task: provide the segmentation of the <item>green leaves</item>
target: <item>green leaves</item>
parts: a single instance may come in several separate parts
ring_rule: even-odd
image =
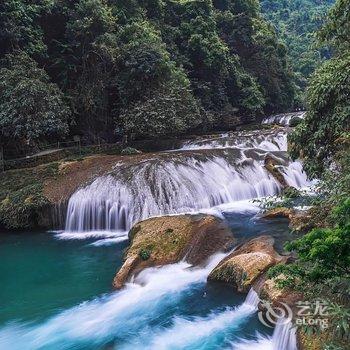
[[[51,83],[49,78],[44,70],[40,69],[35,62],[25,52],[19,52],[14,55],[7,56],[7,61],[8,65],[0,70],[0,121],[1,135],[3,138],[14,139],[18,141],[30,143],[52,136],[58,136],[67,133],[68,129],[68,124],[69,110],[64,101],[63,94],[55,84]]]

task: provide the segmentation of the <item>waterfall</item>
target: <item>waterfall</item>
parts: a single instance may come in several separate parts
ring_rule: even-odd
[[[278,320],[278,321],[273,334],[272,339],[272,350],[297,350],[297,346],[296,331],[295,327],[293,327],[291,321],[282,318]]]
[[[307,112],[304,111],[300,112],[296,112],[283,114],[275,115],[268,117],[263,120],[262,124],[274,124],[286,126],[290,125],[291,121],[294,120],[300,120],[305,118],[306,113]]]
[[[275,195],[280,192],[281,186],[271,174],[264,168],[264,159],[268,153],[276,159],[288,185],[298,188],[308,186],[309,183],[300,163],[289,161],[286,151],[286,132],[278,129],[261,134],[259,139],[254,132],[246,132],[237,136],[220,136],[225,145],[230,147],[222,147],[212,140],[191,145],[195,149],[146,155],[140,160],[135,161],[131,159],[124,163],[118,163],[109,174],[98,178],[89,185],[76,191],[71,197],[68,204],[65,228],[67,232],[99,231],[103,230],[116,231],[125,231],[130,229],[134,223],[152,216],[181,213],[196,212],[220,205],[238,201]]]
[[[291,321],[284,318],[280,318],[277,322],[276,326],[273,333],[272,337],[265,337],[259,334],[257,336],[257,340],[242,340],[238,343],[232,344],[232,349],[235,350],[297,350],[297,346],[296,329],[292,325]]]
[[[220,148],[235,148],[246,149],[253,148],[268,151],[287,151],[287,131],[284,127],[279,129],[257,130],[232,132],[214,136],[207,138],[199,138],[185,142],[181,148],[183,150],[207,149]]]

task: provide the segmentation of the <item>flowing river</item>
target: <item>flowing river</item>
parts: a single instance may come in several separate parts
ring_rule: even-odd
[[[253,290],[246,296],[236,293],[227,285],[206,282],[208,274],[226,254],[220,253],[212,256],[205,266],[194,268],[185,261],[157,268],[150,268],[143,271],[121,291],[112,292],[111,285],[114,274],[121,265],[123,252],[127,246],[127,232],[133,223],[150,216],[188,212],[210,212],[226,219],[238,239],[245,239],[264,234],[271,234],[276,238],[277,248],[281,250],[282,242],[291,236],[286,219],[267,220],[257,217],[259,207],[250,200],[279,193],[281,185],[263,166],[266,154],[274,158],[289,185],[302,188],[309,185],[300,163],[289,161],[286,152],[287,128],[235,132],[187,141],[178,149],[144,157],[142,161],[116,164],[113,171],[74,193],[68,203],[65,231],[44,233],[0,234],[0,254],[2,262],[0,266],[0,350],[67,349],[161,349],[168,350],[177,349],[296,350],[295,337],[288,325],[279,324],[274,330],[260,324],[257,315],[258,296]]]

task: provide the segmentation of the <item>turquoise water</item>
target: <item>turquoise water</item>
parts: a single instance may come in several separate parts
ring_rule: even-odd
[[[244,304],[245,296],[234,292],[229,285],[205,282],[207,275],[224,255],[214,257],[207,267],[193,269],[184,262],[155,269],[149,269],[140,274],[134,284],[130,284],[123,290],[115,293],[111,289],[111,283],[116,270],[121,266],[123,250],[128,246],[126,241],[115,244],[99,246],[91,245],[97,239],[73,240],[61,240],[51,233],[28,233],[24,234],[0,234],[0,281],[0,349],[12,350],[53,349],[168,349],[208,349],[229,348],[240,339],[255,339],[257,331],[264,334],[271,334],[272,330],[264,328],[259,322],[255,311]],[[252,214],[233,213],[225,215],[238,236],[252,236],[263,233],[274,232],[279,236],[288,233],[287,222],[252,221]]]

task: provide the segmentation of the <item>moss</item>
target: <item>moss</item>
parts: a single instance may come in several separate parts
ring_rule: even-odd
[[[46,179],[55,177],[58,172],[58,163],[56,162],[34,168],[13,170],[7,171],[2,174],[2,180],[0,184],[0,225],[8,229],[17,229],[34,228],[38,226],[38,220],[41,210],[50,203],[45,197],[43,193],[43,186]]]
[[[145,261],[149,259],[151,255],[151,250],[147,249],[142,249],[139,251],[139,255],[142,260]]]

